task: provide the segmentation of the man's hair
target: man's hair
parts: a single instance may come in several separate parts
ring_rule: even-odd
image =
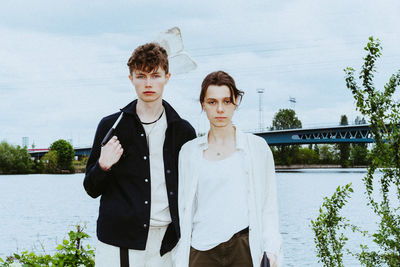
[[[159,66],[164,70],[167,75],[169,72],[168,56],[166,50],[157,43],[153,42],[151,43],[147,43],[138,47],[133,51],[132,55],[129,59],[127,65],[128,65],[130,74],[134,71],[137,70],[148,72],[156,71]]]
[[[223,71],[217,71],[209,74],[205,77],[202,83],[201,87],[200,98],[199,97],[200,103],[203,103],[207,90],[210,85],[222,86],[224,85],[228,87],[230,91],[230,102],[237,106],[241,101],[244,94],[244,92],[238,89],[237,88],[234,79],[227,73]],[[236,100],[239,96],[238,102],[236,102]]]

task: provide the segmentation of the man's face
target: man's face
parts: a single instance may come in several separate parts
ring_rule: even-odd
[[[164,70],[160,67],[157,69],[149,73],[144,71],[136,70],[131,73],[133,74],[128,76],[134,86],[139,99],[145,102],[153,102],[161,98],[164,88],[170,77],[170,73],[166,74]]]
[[[229,88],[225,85],[220,86],[214,85],[210,85],[207,90],[205,96],[204,101],[202,104],[202,108],[206,113],[211,125],[215,127],[222,127],[229,126],[231,123],[232,117],[236,108],[236,106],[231,102],[230,97],[230,92]]]

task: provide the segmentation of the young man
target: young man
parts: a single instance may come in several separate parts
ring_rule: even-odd
[[[168,66],[168,58],[166,50],[156,43],[149,43],[136,48],[128,62],[130,79],[135,88],[138,98],[116,113],[102,119],[98,125],[90,157],[87,164],[84,188],[91,197],[96,198],[101,195],[97,229],[96,266],[172,266],[170,252],[176,244],[180,235],[179,228],[177,200],[178,184],[178,155],[182,145],[195,137],[195,131],[189,123],[181,118],[177,113],[162,97],[163,90],[171,75]],[[105,146],[101,147],[102,140],[122,112],[123,116],[115,130],[115,134]]]

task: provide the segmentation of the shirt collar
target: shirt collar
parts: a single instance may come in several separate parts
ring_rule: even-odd
[[[235,126],[234,126],[236,130],[236,150],[244,150],[245,146],[245,142],[246,140],[245,138],[245,134],[239,129]],[[208,149],[208,133],[206,133],[206,134],[200,137],[199,136],[198,143],[203,149],[204,150]]]
[[[163,100],[162,99],[162,103],[164,107],[167,119],[167,123],[169,124],[174,122],[182,120],[180,116],[178,114],[167,101]],[[135,116],[139,121],[139,119],[136,112],[137,99],[136,99],[120,110],[123,112]]]

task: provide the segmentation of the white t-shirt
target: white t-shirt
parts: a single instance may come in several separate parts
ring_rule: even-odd
[[[144,129],[148,138],[150,161],[150,173],[151,193],[151,202],[149,203],[151,207],[150,226],[165,226],[171,223],[171,219],[168,200],[165,178],[163,156],[163,148],[167,126],[167,120],[165,110],[161,117],[157,122],[150,124],[143,124]]]
[[[248,207],[248,185],[247,176],[245,172],[243,154],[239,151],[235,151],[232,155],[225,159],[217,161],[210,161],[203,158],[202,159],[197,190],[197,194],[195,206],[195,213],[193,219],[192,237],[191,246],[198,250],[205,251],[213,248],[221,243],[228,241],[233,235],[249,226]]]

